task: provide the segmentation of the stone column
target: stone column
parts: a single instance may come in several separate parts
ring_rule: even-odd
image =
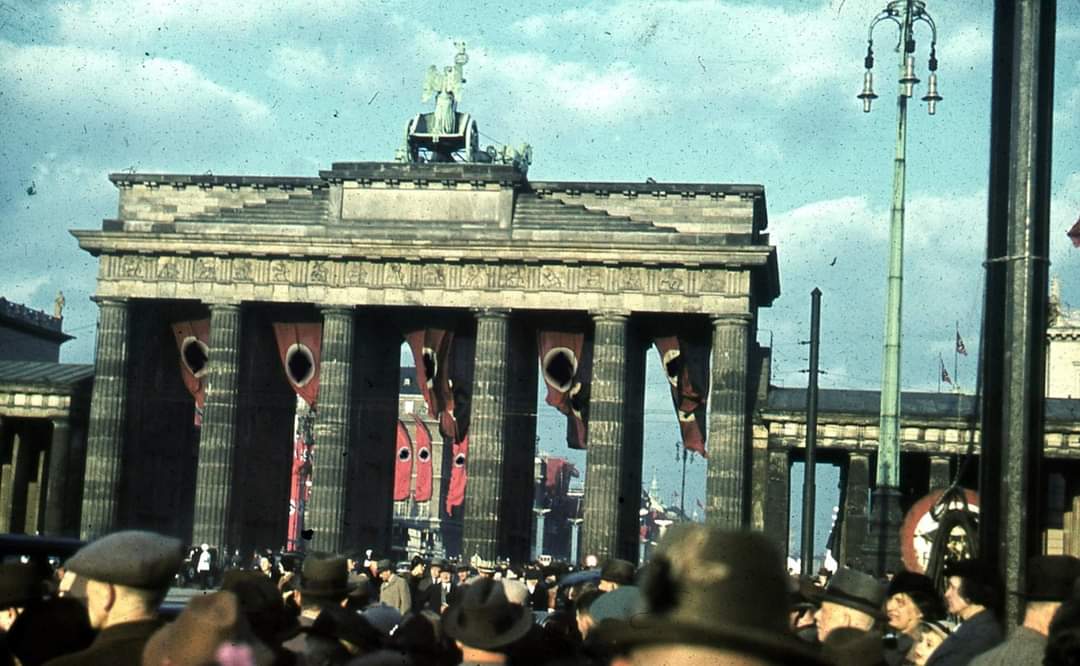
[[[790,464],[789,453],[785,448],[768,450],[768,466],[765,501],[764,532],[783,553],[787,554],[789,545],[790,491]]]
[[[231,544],[230,524],[236,437],[239,349],[241,337],[241,310],[239,304],[210,304],[210,339],[204,416],[199,440],[192,536],[193,544],[206,543],[221,549]]]
[[[619,540],[620,510],[622,502],[631,502],[636,513],[639,497],[623,497],[625,386],[628,317],[621,314],[600,313],[594,316],[593,372],[589,411],[587,454],[585,482],[582,544],[585,555],[596,555],[600,558],[619,556]]]
[[[22,516],[24,509],[23,495],[16,488],[19,484],[19,470],[25,468],[26,448],[19,433],[14,433],[11,442],[11,462],[0,465],[0,532],[14,532],[21,531],[19,525],[22,521]],[[16,505],[23,503],[23,509]]]
[[[729,529],[741,529],[749,526],[750,510],[749,494],[751,479],[747,416],[749,316],[725,315],[713,318],[713,326],[707,445],[708,456],[706,486],[706,521],[712,525]]]
[[[929,458],[929,490],[948,488],[952,480],[951,469],[951,457],[946,455],[931,455]]]
[[[477,313],[477,322],[472,405],[468,459],[468,483],[464,505],[463,543],[462,556],[467,560],[475,555],[487,560],[494,560],[499,554],[500,506],[503,494],[504,465],[503,460],[508,373],[509,312],[501,310],[482,310]]]
[[[347,480],[350,460],[350,417],[352,402],[352,368],[354,333],[354,312],[351,308],[327,307],[322,310],[323,318],[319,401],[314,430],[315,440],[311,498],[307,508],[306,526],[314,531],[312,548],[319,551],[341,553],[344,545],[348,496]]]
[[[864,453],[851,451],[848,459],[841,539],[842,543],[839,560],[841,565],[858,564],[862,557],[862,549],[867,533],[867,527],[869,500],[869,456]]]
[[[52,433],[50,445],[46,495],[45,500],[44,534],[51,536],[63,536],[66,501],[66,488],[68,477],[71,432],[68,418],[57,418],[52,420]]]
[[[88,428],[85,472],[83,484],[80,537],[85,540],[93,539],[116,529],[122,456],[125,437],[125,412],[127,396],[129,314],[129,303],[126,299],[98,298],[99,312],[95,358],[95,372]]]

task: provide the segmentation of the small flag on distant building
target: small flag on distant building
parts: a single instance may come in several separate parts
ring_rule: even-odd
[[[1070,239],[1074,247],[1080,247],[1080,218],[1078,218],[1076,222],[1069,230],[1067,233],[1067,235]]]
[[[966,347],[960,335],[958,329],[956,332],[956,352],[961,355],[967,356],[967,352]]]
[[[939,361],[941,373],[941,381],[942,381],[951,385],[953,383],[951,378],[944,364],[943,360],[939,358]]]

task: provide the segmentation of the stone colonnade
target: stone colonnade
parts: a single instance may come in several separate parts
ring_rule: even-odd
[[[392,425],[397,410],[372,408],[382,400],[392,407],[397,395],[380,396],[396,390],[397,354],[370,353],[365,339],[390,335],[364,318],[364,308],[322,307],[323,333],[315,470],[306,526],[314,530],[313,549],[338,552],[357,547],[388,548],[392,507],[387,479],[392,475],[392,440],[382,442],[371,419],[385,420]],[[535,429],[536,366],[535,331],[510,310],[482,309],[471,312],[476,324],[467,491],[465,505],[463,556],[488,558],[527,556],[531,499],[531,479]],[[590,408],[582,553],[637,559],[643,432],[645,338],[629,312],[590,312],[594,328],[593,381]],[[255,332],[240,330],[245,304],[209,305],[211,320],[210,371],[206,378],[206,406],[198,444],[192,542],[234,545],[234,468],[252,462],[237,459],[241,340]],[[751,318],[726,316],[713,319],[708,434],[707,520],[722,527],[750,526],[748,359]],[[98,300],[101,309],[80,534],[86,540],[125,526],[118,523],[127,390],[130,300],[111,298]],[[394,378],[378,388],[375,377],[392,370]],[[363,451],[386,448],[387,456],[373,458]]]

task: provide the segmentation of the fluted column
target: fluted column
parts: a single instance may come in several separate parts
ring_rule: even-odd
[[[640,497],[623,497],[624,431],[628,317],[621,314],[601,313],[594,316],[593,372],[589,411],[582,544],[584,555],[594,554],[601,558],[620,556],[619,543],[620,507],[622,502],[630,502],[636,512]]]
[[[709,524],[729,529],[741,529],[749,526],[750,457],[747,415],[749,328],[749,316],[731,315],[716,317],[713,321],[712,348],[707,444],[706,519]]]
[[[305,523],[314,532],[312,544],[314,550],[341,554],[344,545],[348,502],[348,478],[350,446],[350,417],[352,401],[352,388],[354,328],[354,311],[349,308],[328,307],[322,310],[323,320],[319,399],[314,431],[315,443],[312,471],[312,490]]]
[[[52,419],[52,433],[50,445],[45,503],[44,534],[51,536],[63,535],[66,503],[66,489],[70,456],[70,445],[71,433],[69,421],[65,418]]]
[[[852,451],[848,456],[845,485],[840,560],[844,564],[860,561],[867,531],[869,496],[870,461],[868,454]]]
[[[503,495],[504,457],[508,371],[509,313],[505,310],[485,310],[476,312],[477,326],[473,386],[472,408],[467,466],[468,480],[464,505],[463,555],[466,560],[476,555],[488,560],[494,560],[499,554],[500,507]]]
[[[126,299],[98,298],[99,314],[95,355],[95,372],[88,429],[85,474],[83,485],[80,536],[85,540],[96,538],[116,528],[122,452],[125,438],[125,412],[127,397],[129,315],[129,303]]]
[[[193,543],[207,543],[219,548],[230,545],[230,520],[236,445],[236,426],[239,365],[239,351],[241,336],[241,310],[238,304],[211,304],[210,309],[210,348],[207,368],[205,409],[199,442],[193,523]]]
[[[931,455],[929,458],[929,490],[948,488],[952,480],[951,471],[951,457],[946,455]]]
[[[777,448],[768,451],[768,465],[765,503],[764,532],[783,553],[787,553],[789,544],[790,488],[790,459],[787,449]]]

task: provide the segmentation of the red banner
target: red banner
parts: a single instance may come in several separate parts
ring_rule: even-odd
[[[405,332],[404,336],[412,352],[416,369],[417,381],[431,416],[439,420],[441,434],[453,440],[457,437],[454,415],[454,402],[450,372],[450,356],[454,332],[443,329],[429,328]]]
[[[289,515],[287,531],[287,540],[292,550],[300,550],[302,542],[301,536],[304,508],[308,491],[307,480],[310,476],[310,463],[308,459],[307,450],[301,435],[295,438],[290,481]]]
[[[405,424],[398,419],[397,426],[396,449],[393,501],[399,501],[408,499],[412,472],[412,444]]]
[[[468,436],[466,435],[461,442],[453,444],[453,451],[454,455],[446,501],[446,513],[451,515],[454,507],[460,506],[464,500],[467,481],[467,470]]]
[[[426,424],[414,413],[415,431],[415,458],[416,480],[413,496],[417,502],[426,502],[431,498],[432,492],[432,439]]]
[[[538,334],[538,348],[541,371],[547,390],[546,402],[568,417],[567,437],[569,446],[576,449],[585,449],[587,437],[586,416],[588,400],[588,387],[591,370],[586,356],[585,334],[581,332],[554,330],[541,330]]]
[[[273,327],[279,354],[286,377],[295,392],[311,406],[316,407],[319,388],[321,341],[321,323],[274,323]]]
[[[184,384],[194,399],[195,405],[194,421],[196,426],[201,426],[203,409],[205,404],[205,384],[203,380],[209,368],[209,337],[210,319],[176,322],[171,325],[179,352],[181,373]]]
[[[696,349],[691,349],[687,342],[676,336],[663,336],[654,339],[670,389],[683,440],[684,447],[705,457],[705,430],[704,426],[705,400],[701,387],[705,385],[698,376],[701,372],[700,366],[704,356]]]
[[[570,479],[579,477],[579,473],[575,465],[566,459],[554,457],[548,457],[545,462],[545,485],[549,494],[557,496],[565,496],[569,487]]]

